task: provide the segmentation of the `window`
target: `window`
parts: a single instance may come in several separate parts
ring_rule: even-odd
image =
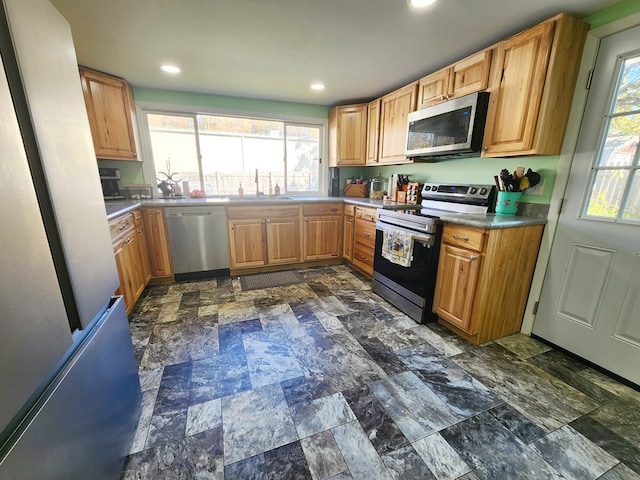
[[[237,195],[241,185],[246,195],[254,195],[257,187],[262,194],[273,194],[277,186],[281,193],[320,193],[322,180],[320,167],[322,127],[318,125],[310,125],[271,120],[212,115],[186,114],[146,111],[146,116],[155,174],[158,181],[189,181],[189,190],[202,189],[209,195]]]
[[[636,55],[620,58],[617,78],[609,110],[604,119],[604,132],[597,163],[593,168],[591,187],[585,207],[585,216],[615,220],[640,221],[640,172],[638,143],[640,135],[640,55]]]

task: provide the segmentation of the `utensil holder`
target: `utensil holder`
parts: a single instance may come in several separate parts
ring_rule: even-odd
[[[517,213],[520,200],[523,192],[514,192],[498,191],[497,195],[495,213],[502,215],[514,215]]]

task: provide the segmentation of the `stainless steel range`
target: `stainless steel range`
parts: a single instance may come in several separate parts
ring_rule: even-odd
[[[379,210],[376,226],[376,240],[374,262],[373,291],[385,299],[418,322],[422,323],[438,319],[432,311],[435,285],[442,230],[440,217],[445,215],[466,214],[485,214],[493,211],[495,196],[495,185],[439,184],[428,183],[423,186],[421,208],[402,210]]]

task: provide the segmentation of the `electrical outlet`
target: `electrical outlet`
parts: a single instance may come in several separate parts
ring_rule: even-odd
[[[528,188],[525,192],[527,196],[541,196],[543,193],[545,180],[543,179],[545,178],[541,178],[539,183],[533,187]]]

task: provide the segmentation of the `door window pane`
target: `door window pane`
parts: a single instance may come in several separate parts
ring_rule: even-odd
[[[640,57],[633,57],[625,60],[622,66],[621,79],[613,111],[617,113],[640,110],[640,97],[639,93],[640,89]]]
[[[636,55],[623,59],[619,62],[617,82],[613,87],[613,96],[611,107],[604,120],[605,124],[601,150],[596,165],[593,169],[591,186],[585,206],[585,214],[589,216],[630,221],[640,220],[640,194],[638,141],[640,137],[640,56]]]
[[[587,215],[614,218],[618,216],[622,199],[623,191],[628,175],[628,171],[624,170],[598,170],[591,192],[591,198],[589,199]]]

